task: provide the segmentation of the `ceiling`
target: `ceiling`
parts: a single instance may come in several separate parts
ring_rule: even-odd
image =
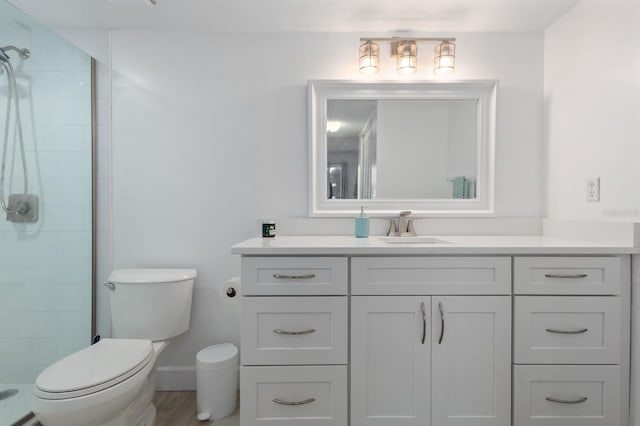
[[[175,29],[190,29],[200,31],[298,31],[373,32],[477,32],[512,31],[521,32],[542,31],[577,4],[580,0],[297,0],[157,0],[158,6],[150,6],[143,0],[7,0],[52,29],[110,28]]]

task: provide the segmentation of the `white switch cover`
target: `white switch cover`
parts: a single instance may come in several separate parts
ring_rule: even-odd
[[[597,178],[592,178],[587,180],[587,187],[586,202],[600,202],[600,177],[595,177]]]

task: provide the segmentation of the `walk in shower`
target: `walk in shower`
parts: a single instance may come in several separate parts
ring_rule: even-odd
[[[0,363],[0,426],[9,426],[28,413],[31,391],[35,378],[42,369],[64,356],[90,344],[92,329],[93,224],[92,199],[92,77],[90,57],[4,0],[0,0],[0,194]]]

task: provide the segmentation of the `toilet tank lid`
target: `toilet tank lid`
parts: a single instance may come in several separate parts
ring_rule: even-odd
[[[198,272],[194,269],[180,269],[158,268],[139,268],[137,269],[124,269],[114,270],[108,278],[109,282],[121,284],[134,283],[155,283],[176,282],[190,280],[196,278]]]

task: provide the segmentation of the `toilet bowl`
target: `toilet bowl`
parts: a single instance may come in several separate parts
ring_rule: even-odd
[[[155,385],[155,361],[170,339],[188,329],[193,281],[196,275],[195,270],[126,270],[113,272],[110,278],[113,293],[119,293],[116,298],[112,293],[111,301],[119,310],[120,319],[113,321],[113,339],[103,339],[93,345],[74,353],[51,365],[39,375],[34,386],[32,398],[32,410],[41,424],[47,426],[150,426],[154,425],[156,409],[152,402]],[[153,340],[141,338],[143,334],[153,336]]]

